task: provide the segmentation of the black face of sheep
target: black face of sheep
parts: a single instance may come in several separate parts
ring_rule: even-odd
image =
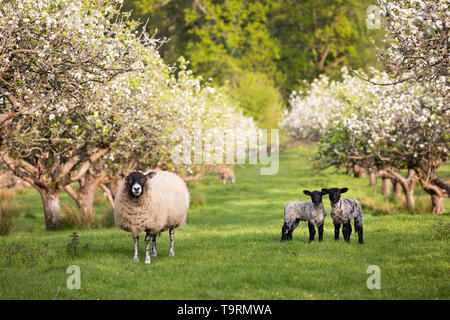
[[[322,201],[322,196],[328,193],[327,191],[321,190],[323,191],[318,191],[316,190],[311,192],[307,190],[304,190],[303,193],[311,197],[312,202],[315,206],[319,205]]]
[[[155,171],[151,171],[146,174],[141,173],[143,172],[135,171],[126,176],[125,181],[126,187],[130,196],[135,197],[137,198],[143,194],[145,190],[145,186],[148,179],[152,178],[156,173]],[[119,176],[122,180],[125,176],[124,174],[120,174]]]
[[[344,193],[348,191],[348,188],[333,188],[327,189],[323,188],[322,191],[322,192],[327,191],[329,195],[329,198],[332,204],[336,204],[340,199],[341,194]]]

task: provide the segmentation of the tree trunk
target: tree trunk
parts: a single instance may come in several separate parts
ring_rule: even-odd
[[[46,230],[53,230],[57,229],[60,218],[60,207],[59,192],[53,192],[40,190],[44,210]]]
[[[405,195],[407,207],[409,212],[413,212],[413,211],[416,207],[416,205],[414,195],[414,186],[407,186],[406,189],[404,185],[403,188]]]
[[[435,214],[441,214],[445,213],[444,202],[444,197],[441,196],[443,195],[436,194],[432,194],[434,195],[429,195],[431,196],[432,204],[432,213]]]
[[[399,182],[395,179],[392,180],[392,181],[394,192],[395,199],[396,198],[401,198],[402,194],[402,190],[401,183]]]
[[[372,186],[377,184],[377,181],[376,170],[372,168],[370,168],[369,171],[369,185]]]
[[[93,204],[94,202],[95,189],[91,192],[86,190],[81,190],[83,191],[79,193],[79,197],[78,199],[74,199],[77,204],[78,207],[82,216],[83,221],[86,222],[88,227],[92,225],[94,223],[95,219]]]
[[[391,178],[396,180],[400,184],[405,195],[406,202],[407,206],[409,212],[413,212],[416,206],[414,195],[414,187],[418,180],[418,177],[414,170],[409,169],[406,177],[404,177],[397,172],[391,169],[386,169],[385,171]]]
[[[426,168],[426,167],[423,163],[418,167],[414,169],[419,178],[419,181],[424,191],[428,193],[431,199],[432,205],[432,214],[441,214],[445,212],[444,203],[444,197],[450,197],[450,190],[449,185],[444,182],[437,177],[434,172]]]
[[[355,177],[361,178],[365,178],[366,174],[366,172],[364,168],[359,166],[360,165],[355,164],[353,167],[353,172]]]
[[[107,177],[101,173],[96,176],[94,176],[88,173],[83,178],[79,180],[79,187],[77,190],[73,189],[70,185],[65,187],[65,191],[73,198],[76,203],[81,215],[83,220],[87,225],[87,227],[91,226],[95,220],[94,204],[95,194],[99,186],[103,183],[107,183]]]
[[[382,177],[382,195],[387,196],[389,196],[391,193],[391,180],[387,177]]]

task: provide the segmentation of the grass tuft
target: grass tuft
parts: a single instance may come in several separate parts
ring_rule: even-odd
[[[19,209],[15,202],[0,202],[0,236],[7,236],[11,234],[15,228],[16,224],[16,218],[19,214]]]
[[[63,214],[60,223],[60,229],[89,229],[94,226],[94,222],[93,217],[85,217],[79,210],[76,206],[67,204],[62,204],[62,212]]]

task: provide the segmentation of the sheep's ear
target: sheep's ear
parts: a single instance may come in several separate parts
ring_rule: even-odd
[[[146,174],[147,179],[151,179],[152,177],[156,175],[157,172],[155,171],[151,171]]]
[[[121,180],[124,180],[125,179],[125,175],[123,173],[119,173],[118,175],[117,173],[117,177]]]
[[[329,190],[325,188],[322,188],[321,191],[321,195],[325,195],[329,193]]]
[[[306,195],[311,196],[311,192],[307,190],[305,190],[302,192]]]
[[[348,191],[348,188],[344,187],[346,188],[341,188],[340,191],[342,193],[344,193]]]

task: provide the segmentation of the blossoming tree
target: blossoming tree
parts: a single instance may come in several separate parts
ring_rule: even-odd
[[[55,228],[60,214],[58,194],[69,184],[81,178],[97,160],[107,153],[118,136],[127,132],[127,126],[130,122],[125,110],[118,109],[98,93],[100,89],[119,75],[142,67],[142,56],[157,56],[156,42],[144,33],[136,33],[137,24],[128,21],[117,9],[118,1],[62,1],[30,0],[18,1],[0,0],[0,8],[0,160],[18,176],[30,183],[42,196],[47,229]]]

